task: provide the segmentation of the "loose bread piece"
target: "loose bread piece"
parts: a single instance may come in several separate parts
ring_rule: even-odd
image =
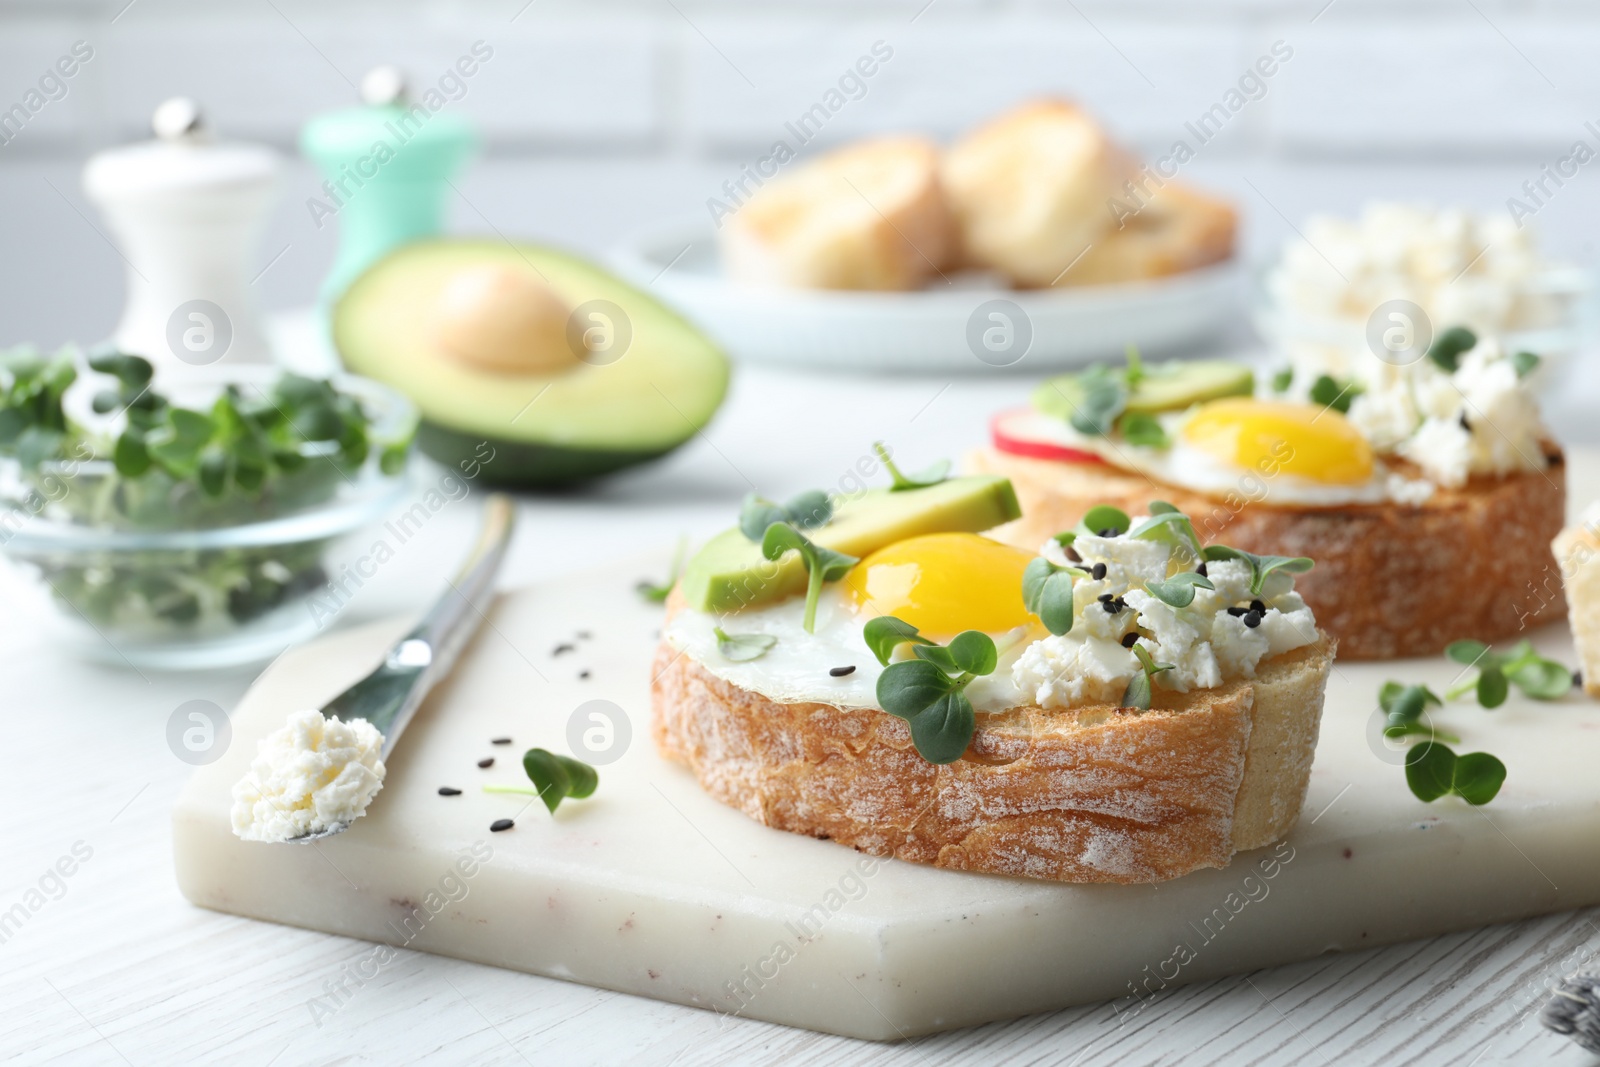
[[[932,142],[915,138],[887,138],[864,141],[829,153],[770,180],[730,217],[720,231],[724,268],[730,279],[747,284],[829,289],[904,290],[917,288],[950,262],[955,246],[955,228],[938,175],[938,149]]]
[[[864,852],[950,868],[1070,882],[1152,883],[1228,863],[1235,852],[1267,845],[1287,833],[1299,816],[1308,782],[1334,644],[1324,634],[1316,643],[1261,664],[1257,679],[1181,695],[1157,690],[1150,712],[1101,706],[1065,710],[1022,707],[978,716],[978,730],[965,758],[945,766],[930,764],[915,753],[905,721],[881,711],[810,703],[782,704],[725,681],[664,643],[658,653],[653,686],[653,734],[661,754],[688,767],[712,796],[768,826],[840,842]]]
[[[1565,465],[1559,449],[1549,444],[1547,469],[1473,480],[1460,490],[1440,489],[1420,507],[1393,503],[1329,508],[1281,507],[1247,500],[1243,489],[1228,500],[1217,500],[1108,466],[1029,458],[983,449],[968,457],[970,471],[1010,477],[1024,515],[988,535],[1033,552],[1056,532],[1073,528],[1091,506],[1108,503],[1132,514],[1146,513],[1151,499],[1165,500],[1190,516],[1203,543],[1224,543],[1252,553],[1311,557],[1317,566],[1295,582],[1323,629],[1338,639],[1343,657],[1364,660],[1433,655],[1457,639],[1501,640],[1557,616],[1565,608],[1550,541],[1562,527],[1565,505]]]
[[[1600,696],[1600,539],[1592,527],[1580,525],[1563,529],[1555,539],[1552,546],[1560,568],[1571,629],[1580,664],[1584,691],[1593,696]]]
[[[1123,220],[1122,226],[1105,232],[1061,278],[1057,285],[1110,284],[1161,277],[1217,263],[1233,255],[1238,218],[1232,204],[1171,182],[1153,192],[1141,210]]]
[[[1062,100],[1042,100],[1014,109],[966,135],[946,152],[941,175],[959,224],[964,257],[971,265],[999,270],[1020,287],[1049,287],[1077,258],[1109,232],[1113,221],[1107,205],[1135,169],[1132,162],[1085,112]]]

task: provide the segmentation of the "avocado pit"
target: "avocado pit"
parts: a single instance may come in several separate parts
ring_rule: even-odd
[[[451,359],[477,370],[506,375],[551,376],[570,370],[580,359],[567,342],[567,323],[571,310],[553,288],[531,272],[502,264],[481,264],[463,268],[454,274],[440,292],[434,315],[434,337],[439,349]]]

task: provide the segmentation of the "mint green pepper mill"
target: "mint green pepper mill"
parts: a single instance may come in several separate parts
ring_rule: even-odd
[[[371,70],[361,81],[362,106],[325,114],[308,122],[301,134],[301,150],[327,177],[319,194],[307,200],[307,208],[318,230],[337,222],[341,238],[335,261],[320,290],[324,314],[358,275],[395,246],[440,233],[448,183],[462,168],[476,146],[476,136],[468,121],[446,109],[447,100],[434,89],[414,101],[407,92],[404,77],[396,67],[384,66]]]

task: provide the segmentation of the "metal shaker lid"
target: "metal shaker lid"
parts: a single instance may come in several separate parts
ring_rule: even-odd
[[[265,145],[215,140],[197,104],[187,97],[176,97],[161,103],[152,116],[154,138],[99,152],[88,161],[83,174],[84,190],[95,201],[156,196],[171,192],[193,195],[208,190],[273,184],[282,168],[279,154]]]

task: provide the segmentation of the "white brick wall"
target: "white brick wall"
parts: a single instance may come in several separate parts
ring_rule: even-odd
[[[741,154],[766,145],[878,39],[895,49],[861,101],[852,101],[828,126],[826,141],[894,127],[948,135],[1024,96],[1059,92],[1082,98],[1137,146],[1164,146],[1184,120],[1211,104],[1275,38],[1291,44],[1296,57],[1218,145],[1232,152],[1384,159],[1435,153],[1477,158],[1541,152],[1567,143],[1584,118],[1600,114],[1600,8],[1573,0],[1338,0],[1317,15],[1326,0],[932,0],[595,0],[475,0],[465,3],[274,0],[89,0],[0,2],[0,101],[11,102],[76,38],[90,40],[97,54],[66,100],[54,105],[7,152],[70,153],[138,133],[155,102],[181,90],[202,98],[221,129],[289,146],[306,114],[350,102],[350,82],[377,61],[399,61],[420,80],[431,80],[478,38],[492,43],[497,55],[457,107],[477,119],[496,152]]]
[[[76,190],[76,171],[89,151],[142,135],[152,107],[179,91],[199,97],[223,134],[269,141],[290,151],[307,115],[353,103],[352,82],[378,61],[400,62],[418,82],[432,82],[479,38],[496,50],[453,107],[475,119],[487,141],[485,157],[463,181],[454,219],[462,230],[496,229],[602,251],[624,234],[661,217],[705,218],[705,202],[881,39],[894,53],[825,127],[820,144],[874,131],[915,130],[946,138],[1017,100],[1048,92],[1078,97],[1138,150],[1164,150],[1279,39],[1295,53],[1192,165],[1192,178],[1237,196],[1246,212],[1248,248],[1260,256],[1311,208],[1351,210],[1366,197],[1429,194],[1494,209],[1600,116],[1600,7],[1591,0],[1296,0],[766,0],[132,0],[0,0],[0,113],[11,106],[76,39],[91,42],[96,56],[0,153],[0,341],[97,337],[115,316],[120,260],[72,206],[95,218]],[[295,166],[264,244],[263,263],[287,244],[292,249],[260,282],[269,307],[308,301],[332,250],[332,233],[309,230],[302,201],[316,186],[308,168]],[[1588,235],[1600,231],[1600,179],[1584,173],[1537,220],[1561,251],[1593,259]],[[92,279],[68,301],[62,279]]]

